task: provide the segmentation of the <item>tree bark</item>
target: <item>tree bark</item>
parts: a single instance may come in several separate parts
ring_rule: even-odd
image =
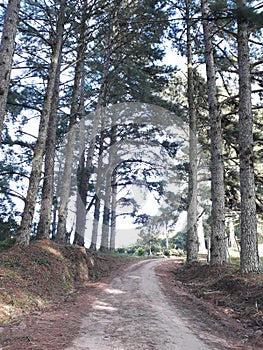
[[[189,117],[189,169],[188,192],[188,199],[187,222],[187,262],[190,263],[194,261],[198,260],[198,248],[199,246],[197,230],[197,131],[195,107],[194,96],[194,84],[193,65],[192,50],[191,27],[191,22],[189,10],[190,10],[190,0],[186,0],[187,42],[188,77],[188,88],[187,93]]]
[[[80,84],[82,75],[83,67],[83,62],[85,57],[86,45],[86,38],[85,38],[87,26],[87,1],[84,1],[82,19],[80,31],[79,40],[77,51],[77,57],[75,71],[74,83],[71,102],[70,121],[69,130],[67,134],[67,139],[65,159],[64,169],[63,173],[62,182],[58,214],[58,223],[56,237],[56,241],[62,243],[66,243],[67,241],[66,218],[67,220],[67,206],[70,193],[71,182],[71,178],[73,163],[73,159],[74,149],[76,134],[76,129],[78,113],[80,109],[79,100]]]
[[[116,225],[117,215],[116,211],[117,207],[117,177],[116,168],[112,169],[111,182],[111,205],[110,216],[111,220],[110,225],[110,251],[115,251],[116,245]],[[116,120],[114,115],[112,118],[111,139],[111,154],[116,155],[117,151],[116,147],[117,137],[117,125]]]
[[[46,92],[40,121],[38,137],[34,150],[31,174],[30,173],[29,185],[27,193],[25,207],[23,212],[21,224],[18,230],[16,244],[23,245],[27,245],[29,244],[34,214],[41,175],[42,166],[46,143],[47,133],[50,116],[52,109],[52,105],[57,76],[59,68],[59,58],[61,53],[63,41],[63,35],[65,16],[65,10],[66,0],[61,2],[60,9],[60,15],[58,21],[59,32],[57,34],[57,40],[52,54],[50,68],[49,67],[48,83]]]
[[[207,19],[209,15],[208,4],[208,0],[202,0],[203,32],[204,30],[205,60],[206,64],[207,86],[210,122],[211,162],[211,196],[212,202],[211,221],[211,264],[221,264],[227,261],[226,237],[225,230],[225,222],[224,173],[223,156],[222,151],[223,145],[222,138],[221,115],[219,109],[216,80],[216,73],[214,61],[212,39],[212,29],[210,23]]]
[[[97,167],[97,174],[95,190],[95,196],[96,196],[94,209],[94,213],[92,231],[91,242],[90,249],[96,250],[97,244],[98,235],[99,223],[100,216],[101,196],[102,174],[103,161],[102,152],[103,154],[104,144],[105,135],[104,124],[104,119],[103,117],[101,121],[102,123],[102,128],[100,137],[99,156]]]
[[[249,36],[248,21],[245,16],[246,0],[238,0],[238,54],[239,76],[239,146],[240,168],[241,211],[241,255],[240,264],[242,272],[258,272],[260,268],[258,249],[257,223],[256,210],[256,206],[253,152],[253,121],[251,95],[251,82],[250,69],[249,48],[248,44]]]
[[[15,40],[18,22],[19,16],[20,1],[16,0],[9,0],[6,11],[4,21],[3,29],[0,46],[0,145],[2,139],[3,125],[6,112],[6,107],[12,66],[15,44]]]
[[[110,249],[115,249],[116,224],[116,205],[115,208],[115,217],[112,219],[115,220],[115,231],[112,232],[112,237],[110,237],[110,224],[112,209],[111,211],[112,197],[112,190],[114,189],[115,195],[117,190],[116,185],[112,186],[113,179],[116,175],[115,171],[117,150],[116,148],[117,128],[116,122],[114,116],[112,116],[111,127],[111,139],[109,151],[109,159],[107,169],[108,167],[107,171],[104,175],[105,179],[105,187],[104,208],[103,215],[102,236],[100,248],[101,251],[106,251]]]
[[[110,227],[111,231],[110,232],[110,251],[114,252],[116,248],[116,243],[117,223],[117,214],[116,210],[117,206],[117,183],[116,174],[114,170],[112,177],[112,189],[111,208],[111,223]]]
[[[97,248],[98,230],[99,226],[100,210],[100,198],[96,195],[94,210],[93,224],[92,228],[92,232],[90,248],[92,250],[96,250]]]
[[[109,250],[109,234],[110,214],[110,208],[111,188],[111,177],[109,173],[108,175],[106,175],[105,187],[104,202],[103,216],[102,229],[102,235],[100,247],[100,251],[104,252]]]
[[[76,215],[76,226],[74,238],[73,243],[80,246],[84,246],[85,242],[86,215],[86,206],[85,206],[87,193],[83,179],[86,175],[85,160],[85,151],[86,135],[84,115],[84,106],[85,98],[84,93],[85,83],[85,79],[84,68],[83,71],[81,82],[80,102],[81,118],[79,125],[79,162],[77,180],[78,193],[77,194],[77,213],[83,210],[83,216]]]
[[[55,90],[54,92],[52,105],[53,107],[50,117],[48,128],[46,144],[45,158],[44,173],[44,178],[42,190],[41,202],[40,215],[37,232],[36,239],[50,239],[51,224],[52,212],[52,208],[54,201],[54,173],[55,157],[56,143],[57,121],[57,113],[59,93],[60,75],[60,71],[62,55],[62,51],[59,58],[59,67],[57,71],[56,84]]]

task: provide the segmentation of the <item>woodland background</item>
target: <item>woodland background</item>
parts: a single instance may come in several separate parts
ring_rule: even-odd
[[[161,234],[173,229],[181,211],[187,210],[187,232],[182,234],[188,262],[197,261],[200,243],[197,227],[201,218],[212,264],[221,264],[227,261],[227,246],[237,241],[240,246],[240,265],[243,272],[257,272],[261,269],[257,243],[262,239],[262,90],[262,53],[263,2],[259,1],[200,1],[69,1],[9,1],[1,4],[0,101],[1,162],[0,167],[0,232],[2,241],[13,240],[16,245],[27,246],[32,239],[53,239],[63,244],[69,242],[82,246],[86,243],[90,249],[115,250],[118,215],[130,215],[141,231],[141,240],[149,244]],[[141,212],[139,204],[131,193],[134,187],[142,194],[148,191],[162,204],[157,215]],[[178,130],[168,132],[164,125],[178,125],[178,119],[189,128],[187,145],[178,136]],[[94,216],[90,241],[85,241],[86,214]],[[168,66],[162,63],[168,48],[174,57],[174,65]],[[153,114],[152,107],[163,119],[159,123],[152,123]],[[74,218],[71,230],[66,226],[69,215]],[[180,183],[180,190],[170,185]],[[155,145],[146,151],[144,145]],[[179,65],[179,56],[186,65]],[[205,155],[206,164],[200,154]]]

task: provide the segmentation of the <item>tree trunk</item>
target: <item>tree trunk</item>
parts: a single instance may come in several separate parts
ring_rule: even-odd
[[[107,170],[104,175],[105,179],[105,187],[104,208],[103,215],[102,236],[100,248],[101,251],[106,251],[110,249],[109,243],[111,243],[112,247],[115,247],[115,238],[113,232],[112,240],[113,241],[109,240],[110,227],[111,209],[112,187],[112,177],[115,172],[115,158],[117,154],[116,143],[117,131],[117,127],[114,116],[112,116],[111,131],[111,139],[109,151],[109,158],[108,163]]]
[[[203,215],[201,215],[198,219],[197,226],[197,230],[199,246],[198,253],[201,254],[207,254],[207,249],[205,245],[204,227],[203,226]]]
[[[189,169],[188,192],[188,199],[187,222],[187,262],[190,263],[194,261],[198,260],[198,250],[199,242],[198,244],[197,223],[197,133],[196,118],[194,96],[194,83],[192,51],[191,26],[190,14],[189,13],[190,4],[190,0],[186,0],[186,10],[187,32],[187,49],[188,71],[188,85],[187,96],[188,100],[189,122]]]
[[[106,38],[107,43],[107,47],[104,52],[105,56],[105,61],[103,67],[102,77],[102,81],[99,93],[97,106],[96,108],[95,115],[91,137],[89,144],[86,165],[86,173],[82,180],[82,187],[83,191],[86,187],[86,196],[83,192],[82,197],[83,205],[80,206],[80,210],[77,211],[77,222],[87,214],[83,211],[87,204],[86,200],[89,182],[91,174],[95,147],[96,147],[96,138],[98,133],[100,121],[101,121],[101,132],[104,133],[105,124],[104,123],[104,109],[107,90],[108,86],[108,82],[109,70],[112,63],[112,59],[114,48],[116,44],[114,41],[117,36],[116,33],[116,27],[115,23],[117,18],[118,8],[118,4],[112,8],[114,13],[112,22]],[[97,219],[99,219],[100,213],[99,214],[100,206],[100,193],[97,193],[95,205],[95,209],[91,243],[91,249],[95,249],[98,231],[98,224]],[[98,165],[98,172],[97,181],[100,181],[101,174],[99,173],[100,169]],[[96,190],[100,191],[100,183]],[[104,142],[104,136],[103,139]]]
[[[101,121],[102,123],[102,128],[100,137],[99,156],[97,167],[97,174],[95,190],[96,194],[95,205],[94,210],[93,225],[92,230],[91,243],[90,248],[94,250],[96,250],[98,234],[99,224],[100,215],[101,197],[102,172],[103,163],[103,159],[102,155],[104,147],[105,132],[104,127],[104,123],[105,121],[103,117]]]
[[[87,202],[86,201],[87,190],[86,190],[83,179],[86,175],[85,160],[85,152],[86,134],[85,130],[84,109],[85,95],[84,97],[85,78],[84,69],[83,70],[82,79],[81,83],[80,104],[81,114],[81,118],[79,126],[79,161],[77,181],[78,192],[77,195],[77,213],[83,211],[83,215],[81,216],[77,214],[76,219],[76,226],[74,238],[73,243],[80,246],[84,246],[85,242],[86,215],[86,206],[83,204]]]
[[[56,230],[56,221],[57,217],[58,205],[57,197],[55,195],[53,198],[53,206],[52,215],[51,232],[51,239],[54,240],[55,240]]]
[[[89,143],[86,163],[85,168],[86,168],[85,175],[81,180],[81,193],[77,194],[81,198],[82,202],[77,211],[77,222],[81,221],[83,217],[86,217],[87,194],[89,182],[92,171],[92,166],[95,148],[96,146],[96,136],[97,138],[100,123],[101,121],[101,134],[103,138],[101,142],[104,142],[104,129],[105,127],[103,114],[104,112],[104,104],[106,93],[108,75],[108,71],[110,62],[110,57],[106,57],[106,62],[104,66],[103,73],[103,78],[100,89],[99,93],[97,106],[94,115],[94,119],[90,139]],[[78,235],[84,235],[84,229],[83,225],[78,225],[79,230]],[[101,175],[100,172],[100,167],[98,164],[98,173],[97,182]],[[102,143],[102,148],[99,152],[99,155],[103,152],[103,145]],[[95,225],[94,229],[98,230],[98,225]],[[96,202],[98,206],[98,204],[96,197]],[[98,189],[100,191],[100,185]]]
[[[80,85],[82,75],[83,67],[83,62],[85,58],[86,44],[86,38],[85,38],[87,26],[87,1],[84,1],[83,8],[82,21],[80,30],[79,41],[77,51],[77,57],[75,71],[74,83],[71,102],[70,121],[69,130],[67,134],[67,139],[65,159],[64,169],[63,173],[62,182],[62,187],[61,191],[59,208],[58,213],[58,223],[56,237],[56,241],[62,243],[67,243],[66,217],[67,219],[67,206],[69,198],[71,185],[71,178],[72,172],[74,151],[76,132],[76,126],[78,114],[80,111],[79,99]]]
[[[6,108],[8,92],[9,88],[11,71],[12,67],[13,57],[14,53],[15,41],[19,15],[20,1],[16,0],[9,0],[6,11],[5,15],[0,47],[0,143],[1,145],[3,126],[4,120],[6,112]]]
[[[100,250],[104,252],[109,250],[109,234],[110,214],[110,208],[111,188],[111,177],[108,173],[108,175],[106,175],[105,188],[104,206],[103,215],[102,232],[102,236],[101,241]]]
[[[117,207],[117,177],[116,168],[112,169],[111,182],[111,210],[110,215],[111,219],[110,228],[110,251],[115,251],[116,245],[116,225],[117,215],[116,211]],[[113,116],[111,132],[111,154],[116,155],[117,151],[116,147],[117,137],[117,126],[115,118],[115,116]]]
[[[100,198],[96,195],[94,210],[94,214],[93,223],[91,240],[90,249],[95,250],[96,250],[97,246],[98,232],[99,223],[100,213]]]
[[[37,232],[36,239],[50,239],[51,222],[52,212],[52,208],[54,200],[54,173],[56,142],[57,120],[57,113],[59,93],[60,75],[60,69],[62,54],[60,54],[59,61],[59,67],[57,71],[56,84],[55,92],[54,92],[52,105],[53,107],[50,117],[48,128],[46,144],[45,164],[44,169],[44,178],[42,190],[41,202],[40,215]]]
[[[235,235],[235,230],[233,218],[231,215],[228,219],[229,234],[229,238],[228,242],[229,240],[228,246],[234,249],[239,249],[239,246],[238,248],[237,243]]]
[[[29,185],[26,198],[26,201],[21,223],[17,233],[17,238],[16,243],[22,245],[28,245],[29,243],[37,197],[41,175],[42,166],[46,143],[47,133],[50,116],[52,109],[53,98],[56,85],[56,81],[59,68],[59,59],[62,50],[63,38],[62,36],[64,28],[65,14],[65,5],[66,1],[65,0],[61,2],[60,9],[60,15],[58,21],[57,28],[58,30],[56,43],[52,55],[48,78],[48,83],[46,92],[40,121],[38,137],[34,150],[31,174],[30,173]]]
[[[221,118],[218,101],[216,81],[216,73],[214,61],[212,39],[212,29],[210,23],[207,19],[209,15],[208,4],[208,0],[202,0],[203,32],[204,30],[205,59],[206,63],[207,85],[210,123],[211,161],[211,196],[212,202],[211,221],[211,264],[221,264],[227,261],[226,237],[225,230],[225,211],[224,170],[222,148],[222,135]]]
[[[238,0],[238,54],[239,76],[239,145],[240,167],[241,212],[241,258],[240,263],[242,272],[258,272],[260,268],[258,249],[257,222],[256,211],[255,188],[253,156],[253,121],[251,95],[251,85],[250,66],[248,40],[249,38],[248,21],[245,17],[246,0]]]
[[[116,238],[117,228],[116,224],[117,216],[116,210],[117,204],[117,194],[116,175],[115,177],[113,173],[112,184],[112,190],[111,209],[111,222],[110,229],[111,227],[110,236],[110,251],[114,252],[116,248]]]

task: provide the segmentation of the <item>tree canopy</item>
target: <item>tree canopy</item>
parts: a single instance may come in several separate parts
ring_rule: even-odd
[[[259,271],[258,243],[262,240],[262,182],[262,98],[263,94],[262,69],[262,3],[255,1],[202,0],[158,1],[122,1],[66,0],[62,1],[8,0],[0,6],[0,27],[2,31],[0,51],[0,130],[1,134],[0,185],[1,203],[0,207],[1,239],[13,236],[17,244],[28,245],[31,239],[55,239],[63,244],[70,243],[88,246],[92,249],[115,250],[120,218],[129,216],[145,236],[152,237],[173,230],[181,213],[187,211],[186,247],[188,263],[197,260],[201,243],[197,228],[202,221],[212,264],[222,264],[227,260],[228,218],[232,218],[236,224],[234,229],[241,245],[241,268],[243,272]],[[144,204],[147,198],[152,198],[154,207],[158,207],[158,213],[151,213],[151,204],[145,211]]]

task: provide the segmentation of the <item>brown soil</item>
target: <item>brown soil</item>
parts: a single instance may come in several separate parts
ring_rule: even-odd
[[[87,251],[83,248],[68,246],[62,246],[48,242],[34,242],[28,247],[23,249],[15,247],[0,255],[0,319],[1,325],[0,332],[0,349],[20,350],[24,348],[42,350],[61,350],[67,348],[71,342],[77,335],[80,329],[82,320],[91,310],[91,306],[106,288],[115,276],[121,276],[127,267],[135,262],[131,259]],[[241,275],[236,268],[229,265],[218,267],[210,267],[206,265],[197,264],[186,266],[178,260],[167,259],[156,267],[156,273],[160,280],[164,292],[182,313],[183,317],[190,320],[196,333],[202,330],[203,337],[208,337],[218,343],[218,339],[222,339],[222,349],[229,349],[224,344],[229,343],[232,349],[263,349],[263,300],[262,275]]]
[[[227,264],[219,267],[196,263],[189,266],[181,262],[176,262],[168,261],[167,263],[157,267],[156,272],[162,283],[164,293],[168,295],[170,300],[178,306],[182,311],[187,319],[192,321],[192,326],[196,332],[201,334],[206,326],[207,332],[207,338],[215,339],[217,342],[220,338],[231,345],[230,349],[263,349],[263,300],[262,275],[242,275],[237,268]]]

